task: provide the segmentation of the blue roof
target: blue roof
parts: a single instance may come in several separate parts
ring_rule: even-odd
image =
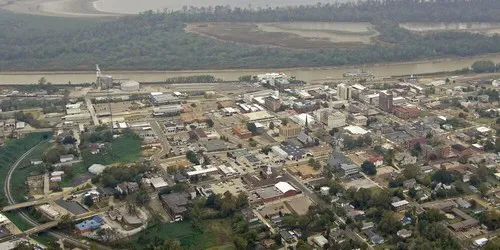
[[[97,216],[96,216],[91,219],[84,221],[75,225],[78,230],[82,231],[93,230],[99,228],[103,223],[103,219]]]

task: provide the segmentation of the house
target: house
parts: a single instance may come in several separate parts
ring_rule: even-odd
[[[105,170],[106,166],[99,164],[93,164],[92,166],[88,168],[88,171],[93,174],[96,175],[100,175]]]
[[[75,159],[74,155],[70,154],[66,154],[68,155],[61,155],[60,158],[60,162],[63,163],[69,162],[74,160]]]
[[[403,181],[403,187],[404,189],[408,189],[415,188],[416,184],[416,180],[413,178],[411,179],[410,179]]]
[[[322,249],[328,244],[328,240],[322,235],[318,235],[314,237],[313,237],[312,241],[319,247]]]
[[[372,163],[377,167],[381,166],[382,164],[383,166],[383,160],[384,160],[382,156],[373,156],[375,157],[371,157],[368,161]]]
[[[461,198],[459,198],[455,201],[459,207],[464,209],[468,209],[472,207],[471,203],[470,203],[467,201]]]
[[[91,154],[97,154],[99,153],[104,149],[105,145],[101,143],[93,143],[95,144],[91,144],[89,147]]]
[[[175,174],[174,174],[173,178],[175,179],[173,180],[179,183],[184,183],[189,181],[187,177],[186,177],[182,174],[178,172]]]
[[[287,231],[285,230],[281,230],[280,233],[281,238],[282,242],[282,244],[288,244],[286,243],[290,244],[294,242],[295,241],[295,237]]]
[[[405,200],[400,200],[402,201],[399,201],[391,203],[391,205],[396,212],[398,212],[406,209],[409,204],[409,202]]]
[[[384,243],[384,238],[370,230],[366,230],[365,233],[373,244],[380,244]]]
[[[127,195],[135,192],[139,190],[139,186],[137,183],[133,182],[125,182],[117,185],[115,189],[121,194],[125,194]]]
[[[161,177],[155,177],[150,179],[151,186],[156,190],[158,190],[162,189],[166,187],[168,187],[168,183]]]
[[[102,226],[104,222],[103,219],[98,216],[95,216],[88,220],[86,220],[84,221],[75,225],[76,229],[79,233],[84,233],[92,231],[98,229]]]
[[[406,229],[402,229],[397,232],[397,236],[399,236],[399,237],[404,239],[407,238],[411,237],[412,233],[412,232]]]
[[[359,169],[357,165],[353,164],[345,164],[340,167],[340,170],[344,177],[355,178],[359,177]]]
[[[160,197],[163,206],[169,214],[174,220],[175,221],[182,221],[188,210],[187,211],[187,206],[189,202],[187,193],[171,193],[169,194],[165,194]]]
[[[105,198],[113,196],[115,193],[115,189],[109,188],[110,187],[101,188],[103,187],[98,187],[96,190],[98,191],[101,197]]]
[[[100,194],[97,190],[93,190],[89,191],[83,194],[84,200],[87,197],[91,197],[94,203],[99,202]]]

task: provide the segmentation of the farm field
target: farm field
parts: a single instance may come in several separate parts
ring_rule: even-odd
[[[500,23],[476,22],[456,22],[452,23],[436,22],[410,22],[406,23],[402,23],[399,25],[400,27],[414,32],[421,33],[433,32],[452,31],[460,31],[465,32],[476,33],[484,35],[492,36],[496,34],[500,34]]]
[[[185,29],[188,32],[195,33],[225,41],[250,44],[255,45],[267,45],[295,49],[311,49],[318,48],[349,47],[370,44],[378,34],[370,23],[362,22],[288,22],[266,23],[230,23],[222,22],[220,23],[192,23],[187,25]]]

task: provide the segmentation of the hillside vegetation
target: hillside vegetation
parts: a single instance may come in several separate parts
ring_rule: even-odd
[[[50,17],[38,17],[0,12],[0,71],[19,70],[92,70],[96,62],[108,70],[114,69],[159,70],[240,68],[324,66],[417,60],[442,57],[467,56],[500,52],[500,35],[488,37],[482,35],[463,32],[439,32],[427,34],[416,34],[399,27],[398,22],[423,21],[464,22],[500,22],[500,0],[469,0],[440,1],[392,0],[388,1],[370,1],[357,4],[352,3],[329,5],[320,5],[251,10],[218,6],[206,8],[187,7],[181,11],[156,13],[148,12],[115,20],[86,20]],[[223,22],[336,21],[360,21],[373,23],[380,34],[377,43],[351,49],[328,48],[305,50],[294,50],[261,46],[253,46],[220,41],[183,31],[187,22]]]

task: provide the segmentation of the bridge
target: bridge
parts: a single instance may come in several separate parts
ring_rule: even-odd
[[[23,232],[21,232],[15,235],[16,236],[27,236],[50,229],[57,226],[61,221],[61,219],[56,220],[52,221],[42,224],[38,225]],[[82,214],[71,217],[71,221],[76,221],[92,217],[96,215],[101,214],[107,210],[107,208],[103,208],[95,211],[92,211]]]
[[[24,202],[6,206],[2,208],[2,212],[6,212],[19,209],[33,206],[46,204],[52,201],[49,199],[38,199],[40,200],[36,200]]]

